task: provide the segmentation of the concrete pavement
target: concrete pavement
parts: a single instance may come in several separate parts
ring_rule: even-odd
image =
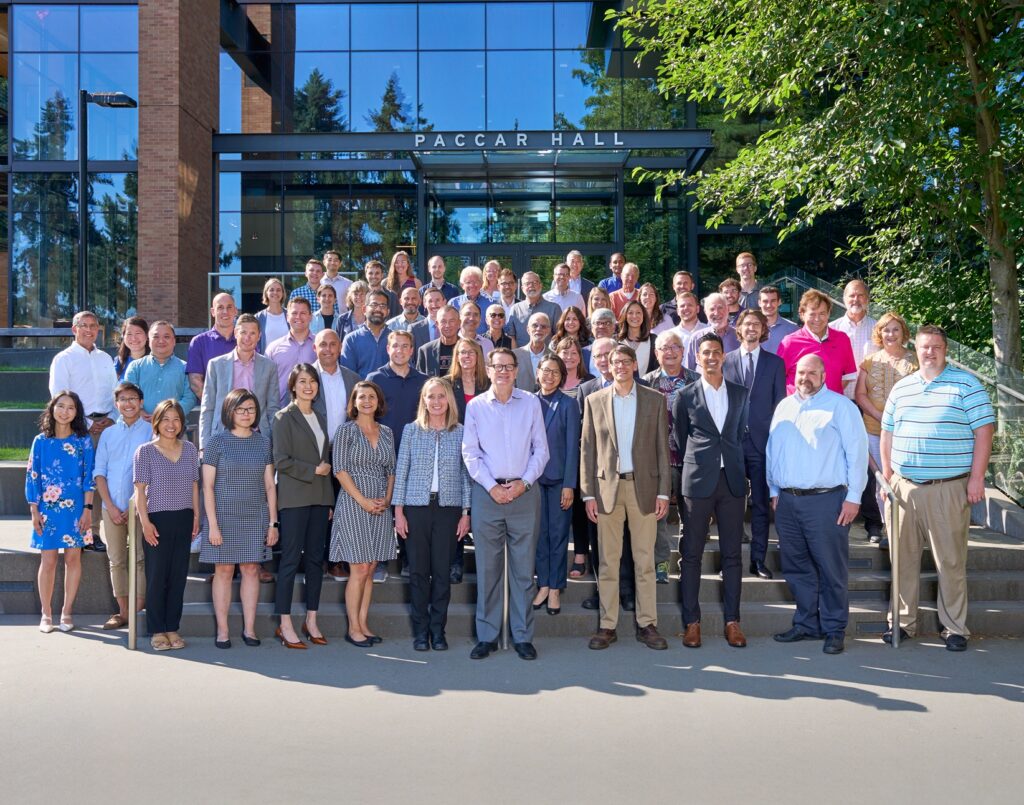
[[[913,641],[896,651],[875,640],[849,641],[846,654],[827,658],[818,642],[787,646],[756,638],[745,651],[729,649],[718,635],[707,635],[703,649],[686,651],[675,638],[666,652],[647,651],[620,627],[620,642],[604,652],[588,652],[584,639],[538,639],[539,660],[528,664],[508,651],[477,662],[468,659],[469,641],[455,641],[449,653],[415,653],[408,641],[387,640],[373,651],[358,650],[340,642],[298,653],[266,640],[260,648],[215,649],[211,638],[194,638],[181,652],[126,651],[124,634],[90,630],[42,635],[31,616],[0,616],[0,755],[4,760],[3,801],[34,804],[74,797],[76,802],[380,802],[552,803],[804,802],[1020,802],[1020,740],[1024,721],[1024,641],[977,639],[961,656],[947,652],[936,638]]]

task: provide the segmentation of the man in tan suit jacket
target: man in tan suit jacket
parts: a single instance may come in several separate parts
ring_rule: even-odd
[[[581,452],[581,490],[588,518],[597,524],[599,556],[598,590],[600,599],[600,627],[589,643],[591,649],[604,649],[617,639],[615,631],[619,612],[619,569],[623,539],[623,527],[628,518],[635,567],[637,639],[652,649],[667,649],[667,641],[657,632],[656,583],[654,561],[657,521],[667,515],[672,474],[669,462],[667,411],[662,394],[635,382],[636,354],[629,346],[619,345],[612,352],[610,362],[614,384],[586,397]]]

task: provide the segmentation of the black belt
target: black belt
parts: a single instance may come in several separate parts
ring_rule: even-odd
[[[634,475],[633,471],[628,473],[619,473],[618,476],[620,480],[633,481],[634,479]]]
[[[969,477],[970,473],[963,473],[959,475],[947,478],[933,479],[917,481],[909,478],[904,479],[916,485],[931,485],[964,479]]]
[[[845,485],[838,485],[830,488],[808,488],[804,489],[792,488],[782,488],[781,491],[796,496],[807,496],[827,494],[845,489]]]
[[[520,481],[522,478],[496,478],[495,481],[498,485],[504,485],[512,483],[516,481]]]
[[[110,411],[101,413],[97,412],[94,412],[87,415],[88,418],[93,419],[108,418]]]
[[[429,503],[433,504],[439,502],[439,493],[431,492],[429,495]]]

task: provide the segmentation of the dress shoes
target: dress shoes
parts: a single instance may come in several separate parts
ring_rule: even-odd
[[[531,642],[520,642],[518,643],[514,643],[514,650],[519,657],[524,660],[535,660],[538,656],[535,648]]]
[[[533,610],[535,611],[539,610],[545,606],[549,596],[545,596],[540,602],[534,602],[532,605]]]
[[[431,648],[435,651],[446,651],[449,647],[445,636],[443,635],[435,636],[431,641]]]
[[[826,635],[823,650],[824,653],[833,655],[843,653],[845,646],[845,636],[843,632],[837,632]]]
[[[254,636],[249,636],[243,631],[241,635],[242,640],[245,645],[249,647],[259,647],[261,644],[261,640]]]
[[[216,648],[221,649],[230,649],[232,645],[230,638],[222,641],[215,638],[215,644]]]
[[[747,641],[737,621],[726,623],[724,634],[728,645],[735,648],[743,648],[747,646]]]
[[[362,648],[371,648],[374,644],[371,640],[367,639],[359,640],[355,640],[350,634],[346,633],[344,639],[345,641],[354,646]]]
[[[600,601],[598,596],[592,596],[584,599],[581,605],[585,610],[598,610],[600,606]]]
[[[968,643],[968,639],[961,635],[951,633],[944,638],[946,649],[953,652],[961,652],[966,651]]]
[[[482,659],[487,658],[490,654],[498,649],[498,642],[479,641],[472,650],[470,656],[471,659]]]
[[[259,572],[259,581],[261,584],[265,584],[274,582],[275,576],[271,572],[261,568]]]
[[[280,641],[282,645],[289,649],[301,650],[305,650],[308,648],[306,644],[300,640],[301,641],[294,642],[287,640],[284,636],[279,626],[275,631],[275,635]],[[243,635],[243,641],[245,638],[244,633]]]
[[[893,638],[893,627],[884,632],[882,638],[883,642],[891,645]],[[899,638],[900,642],[906,641],[911,639],[909,633],[900,626],[899,633]]]
[[[787,643],[791,643],[806,640],[820,640],[823,636],[808,633],[795,626],[785,632],[776,634],[772,637],[776,642]]]
[[[683,645],[688,648],[699,648],[702,644],[700,622],[695,622],[687,625],[682,641]]]
[[[459,565],[454,565],[450,567],[450,584],[457,585],[462,583],[463,579],[463,567]]]
[[[634,612],[636,608],[635,599],[635,594],[631,593],[625,593],[620,595],[620,604],[622,609],[629,612]]]
[[[635,638],[649,648],[655,650],[664,650],[668,648],[667,640],[659,634],[655,626],[653,624],[638,629]]]
[[[426,636],[415,638],[413,642],[413,649],[416,651],[425,652],[430,649],[430,645]]]
[[[749,570],[750,574],[768,580],[773,579],[773,573],[768,569],[763,561],[759,560],[755,560],[750,562]]]
[[[322,634],[316,636],[312,635],[307,625],[303,623],[302,632],[312,644],[323,646],[328,644],[328,642]]]
[[[593,650],[602,650],[607,648],[613,643],[617,641],[617,635],[616,630],[600,628],[591,638],[589,642],[589,648]]]

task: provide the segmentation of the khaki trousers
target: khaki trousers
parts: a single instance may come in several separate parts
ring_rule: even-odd
[[[114,597],[127,597],[129,593],[128,574],[128,524],[120,525],[114,523],[104,507],[102,514],[103,527],[106,540],[112,588]],[[142,530],[141,525],[136,517],[137,562],[137,597],[144,598],[146,590],[146,581],[144,569],[144,552],[142,546]]]
[[[937,608],[943,638],[950,633],[970,637],[966,622],[968,608],[966,578],[970,508],[967,502],[967,478],[922,485],[917,485],[894,472],[890,482],[900,506],[899,533],[892,529],[892,506],[885,505],[886,529],[891,536],[890,552],[897,546],[899,561],[900,625],[913,637],[917,632],[921,558],[924,545],[930,546],[938,576]]]
[[[654,550],[657,534],[657,520],[654,513],[643,514],[638,505],[633,481],[619,480],[617,498],[611,512],[598,515],[598,549],[599,559],[598,588],[600,603],[600,628],[615,630],[619,616],[619,570],[623,546],[623,528],[628,519],[635,570],[636,620],[640,628],[657,624],[656,593],[656,579],[654,563]]]

